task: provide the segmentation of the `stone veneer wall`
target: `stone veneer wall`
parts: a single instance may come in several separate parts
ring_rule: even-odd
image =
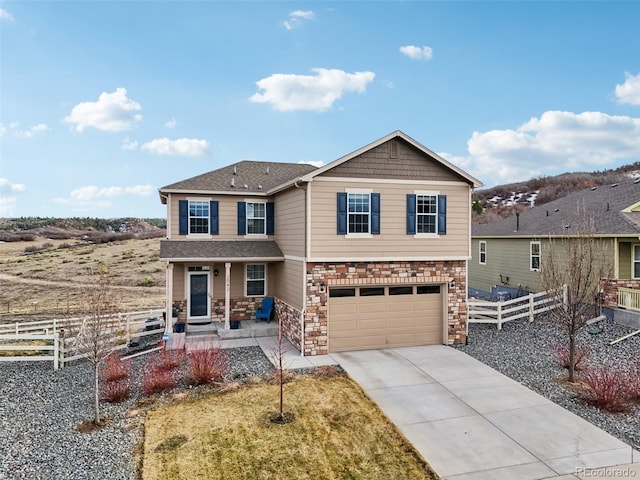
[[[262,297],[238,297],[230,299],[230,319],[237,320],[249,320],[255,318],[255,310],[261,305]],[[225,299],[211,299],[211,320],[224,321],[225,306]],[[178,318],[182,323],[187,321],[187,300],[173,301],[173,308],[179,308],[180,310]]]
[[[303,356],[328,354],[327,305],[328,291],[331,286],[389,285],[449,283],[455,279],[455,287],[448,289],[447,307],[448,323],[448,333],[447,344],[465,344],[467,325],[466,290],[466,261],[417,261],[415,262],[382,262],[360,263],[308,263],[306,276],[307,306],[304,321],[304,347]],[[324,292],[321,291],[321,284],[325,285]]]
[[[620,287],[625,288],[637,289],[640,290],[640,280],[636,279],[635,280],[629,279],[601,279],[600,284],[601,288],[604,292],[604,301],[603,306],[609,308],[617,308],[618,302],[617,294]]]
[[[301,321],[302,312],[298,310],[276,297],[275,296],[276,320],[280,323],[280,327],[285,338],[291,342],[298,351],[302,351],[301,338],[302,336]]]

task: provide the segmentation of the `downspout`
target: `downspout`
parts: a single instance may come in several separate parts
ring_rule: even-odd
[[[306,187],[302,187],[304,192],[305,217],[304,226],[304,233],[303,237],[305,253],[303,259],[302,293],[303,292],[301,317],[300,322],[301,323],[300,342],[301,347],[300,351],[300,355],[304,357],[304,337],[306,310],[307,292],[306,294],[307,285],[306,279],[307,273],[307,260],[309,253],[309,248],[308,239],[310,236],[308,231],[310,227],[309,218],[310,214],[309,212],[308,193],[309,183],[306,183]],[[298,184],[300,178],[293,183],[296,188],[302,188]]]

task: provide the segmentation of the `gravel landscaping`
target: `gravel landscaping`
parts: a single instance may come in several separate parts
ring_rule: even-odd
[[[144,399],[140,387],[148,355],[132,359],[131,368],[134,388],[130,399],[120,404],[102,403],[102,414],[110,420],[106,427],[87,433],[79,433],[77,427],[84,421],[92,419],[92,370],[88,362],[79,362],[62,370],[54,371],[50,362],[28,362],[0,363],[0,480],[22,479],[125,480],[135,479],[143,430],[144,408],[172,400],[171,394],[156,395],[153,402]],[[532,323],[521,320],[506,323],[499,332],[494,325],[473,324],[469,329],[469,344],[455,347],[487,364],[580,416],[636,448],[640,448],[640,408],[636,405],[628,413],[608,413],[587,405],[558,380],[567,374],[556,362],[552,353],[554,345],[565,341],[566,335],[548,319],[539,319]],[[611,347],[608,342],[633,331],[607,321],[599,324],[603,331],[592,335],[587,326],[580,335],[579,342],[591,348],[587,361],[593,364],[629,367],[640,360],[640,334]],[[241,380],[256,376],[263,376],[273,371],[272,365],[259,347],[244,347],[225,350],[229,357],[228,380]],[[178,390],[194,393],[206,391],[208,387],[185,389],[183,384]]]
[[[587,404],[559,381],[567,376],[567,371],[558,365],[553,354],[554,346],[560,343],[568,344],[567,334],[555,325],[551,318],[539,318],[531,323],[526,319],[507,322],[499,332],[495,325],[483,324],[472,324],[469,328],[469,345],[455,347],[510,377],[604,430],[637,449],[640,449],[640,408],[637,404],[627,413],[609,413]],[[587,345],[590,350],[586,360],[590,366],[605,365],[627,369],[640,362],[640,334],[611,346],[610,342],[632,332],[631,328],[615,324],[609,320],[596,324],[602,331],[596,334],[589,333],[592,327],[587,326],[582,329],[578,337],[578,345]]]
[[[132,359],[131,369],[134,387],[131,398],[120,404],[101,403],[101,414],[110,420],[106,427],[87,433],[78,433],[77,428],[82,422],[93,419],[92,402],[92,370],[89,362],[80,362],[55,372],[50,362],[0,362],[0,480],[18,479],[127,480],[136,478],[136,456],[142,437],[143,412],[129,418],[128,414],[141,404],[149,406],[149,402],[141,400],[140,379],[149,355]],[[263,376],[274,370],[270,362],[259,347],[245,347],[226,350],[230,367],[226,378],[230,380],[240,380],[255,376]],[[157,405],[170,399],[169,393],[155,397]],[[208,387],[196,387],[189,392],[205,391]]]

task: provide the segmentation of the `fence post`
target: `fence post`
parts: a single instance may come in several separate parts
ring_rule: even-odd
[[[126,343],[128,346],[131,342],[130,322],[130,317],[128,314],[126,317]]]
[[[502,303],[500,302],[498,302],[497,309],[497,329],[500,330],[501,330],[502,326]]]
[[[53,353],[53,364],[54,370],[58,370],[59,366],[59,340],[58,336],[55,332],[52,336],[53,336],[53,344],[54,348]]]
[[[18,335],[19,335],[19,322],[16,322],[15,325],[15,334]]]
[[[533,322],[534,320],[534,304],[535,306],[534,299],[534,294],[530,294],[529,299],[529,322]]]
[[[59,343],[58,347],[59,351],[59,356],[60,368],[64,368],[66,351],[65,353],[65,342],[64,329],[60,329],[58,333]]]

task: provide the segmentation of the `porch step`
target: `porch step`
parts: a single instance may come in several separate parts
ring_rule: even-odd
[[[185,331],[189,334],[197,334],[201,333],[212,334],[216,334],[218,329],[218,325],[214,321],[206,324],[191,324],[187,323],[185,327]]]
[[[255,322],[252,320],[248,320],[240,322],[240,328],[236,329],[225,329],[223,325],[217,332],[218,336],[222,339],[245,338],[265,337],[278,335],[278,324],[275,322],[268,323],[264,322]]]

